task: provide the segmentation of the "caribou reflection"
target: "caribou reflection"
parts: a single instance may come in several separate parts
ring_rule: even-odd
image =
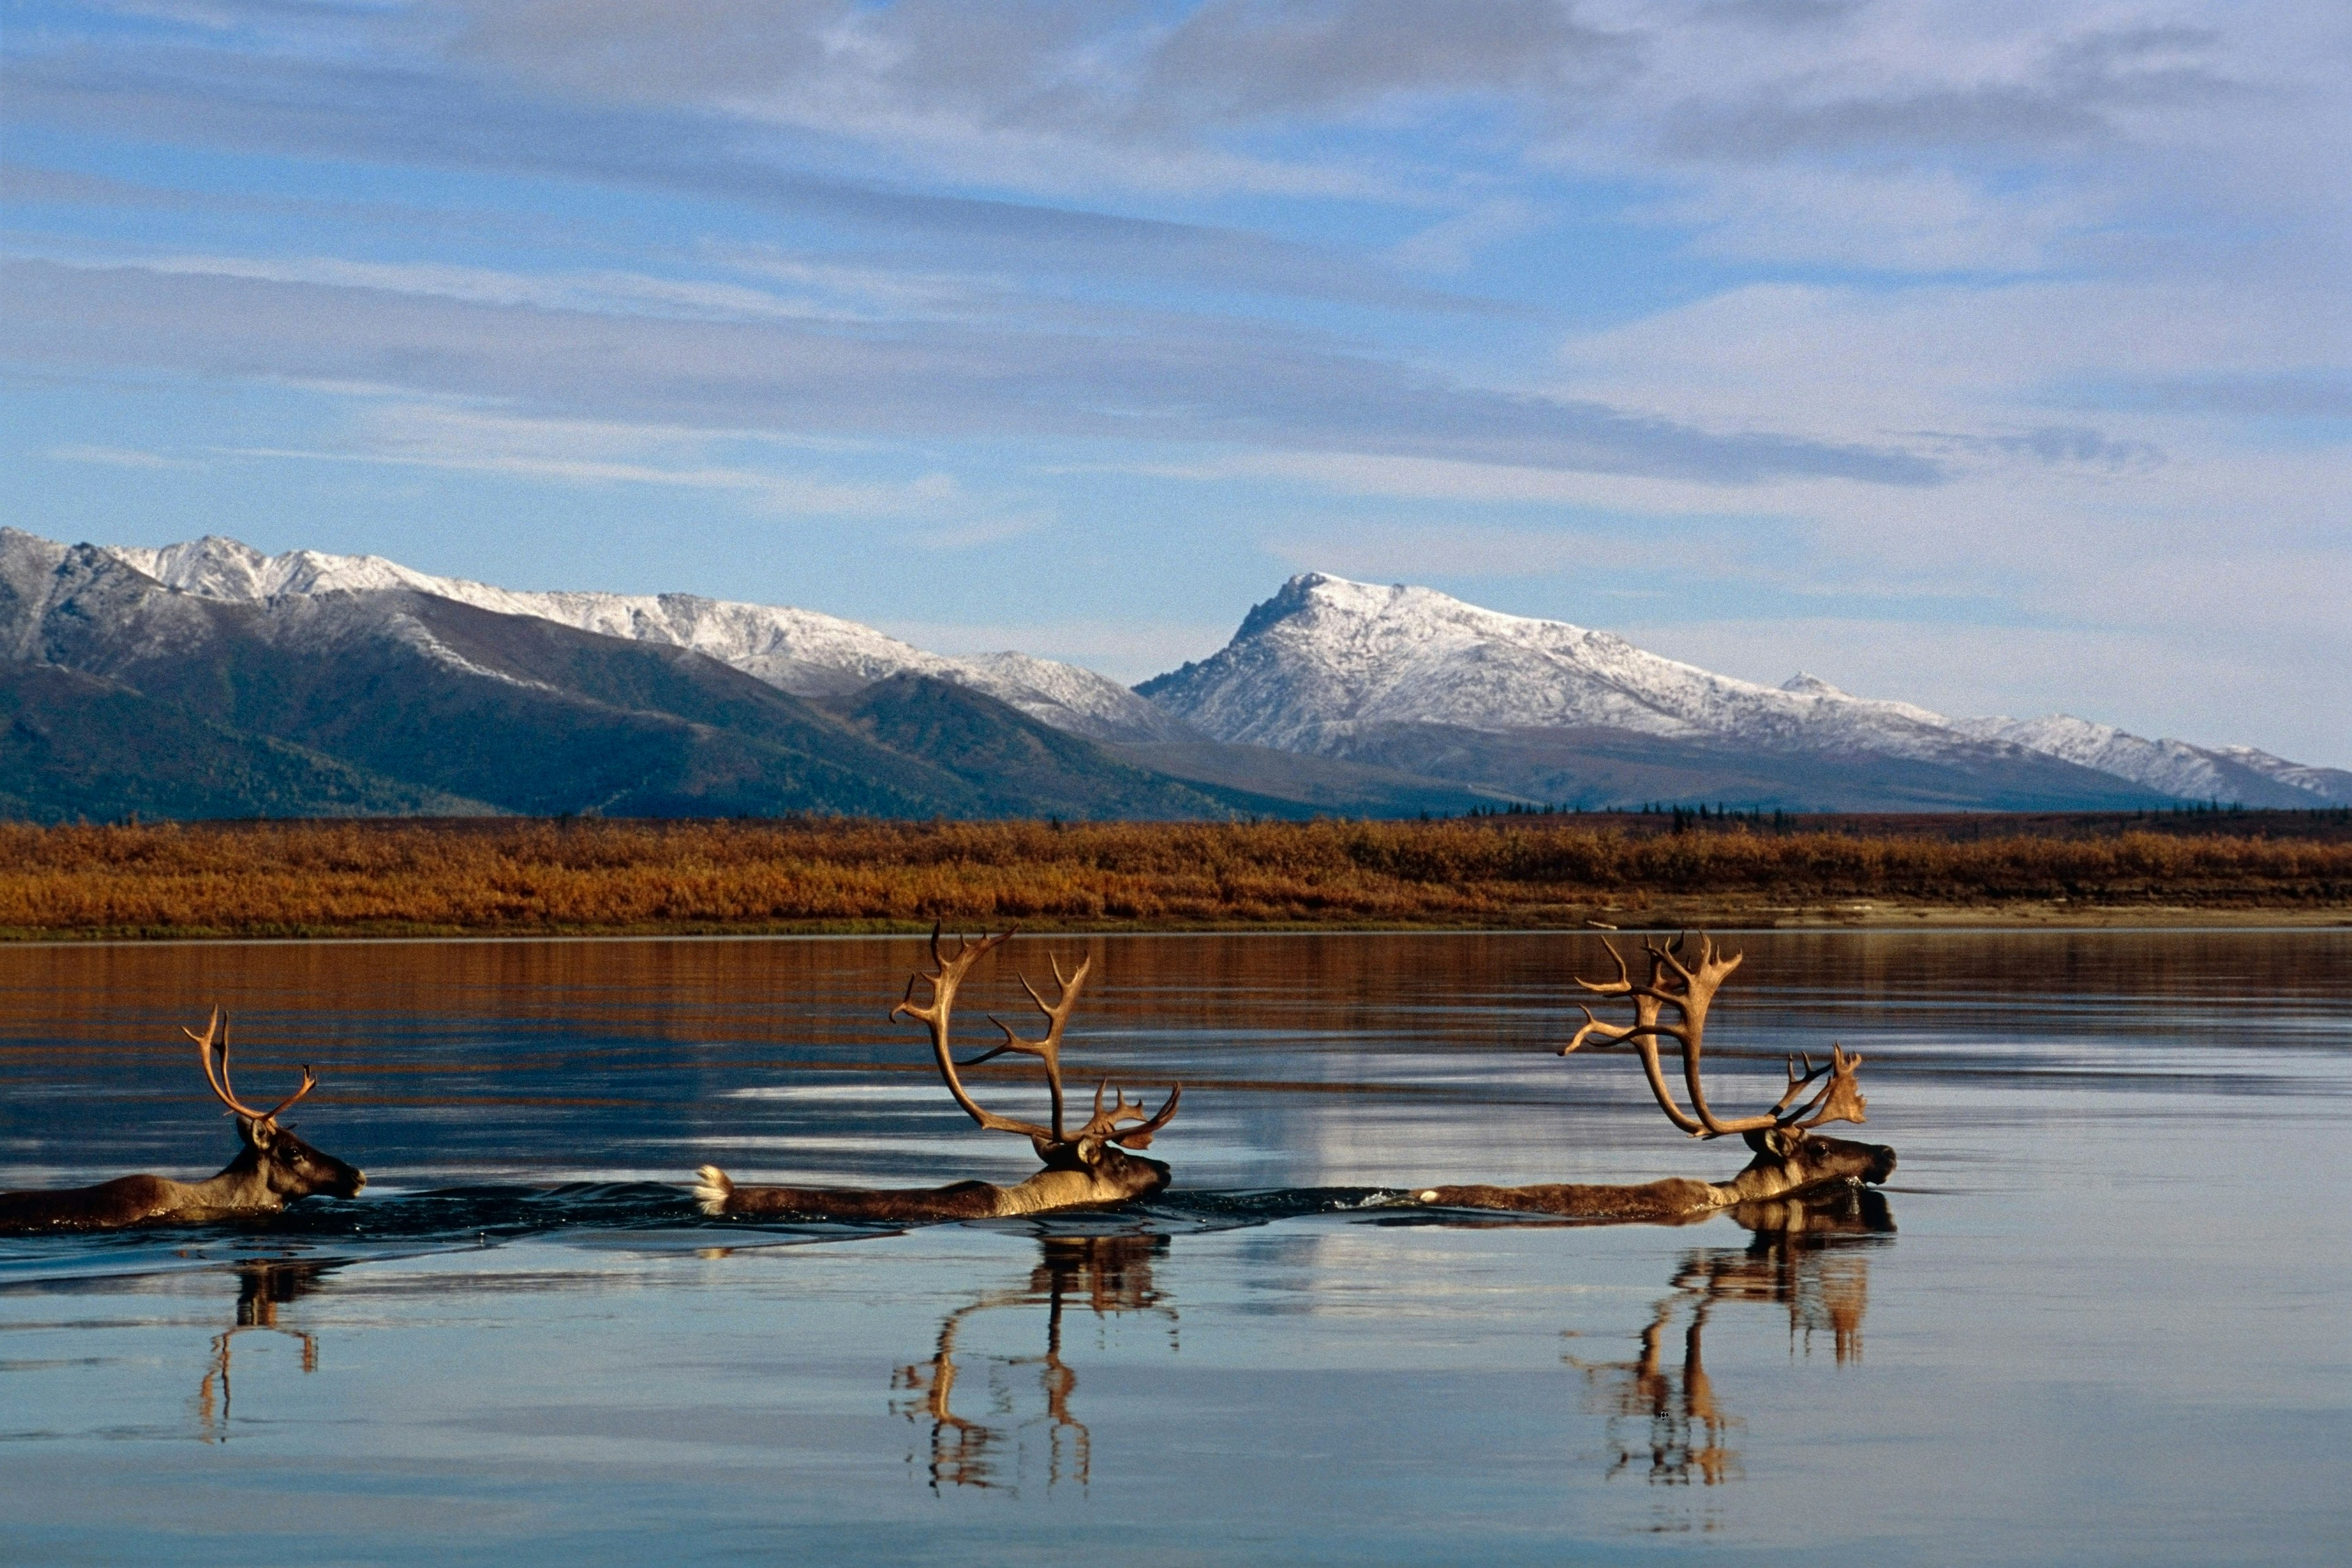
[[[1838,1366],[1861,1361],[1869,1275],[1867,1242],[1894,1231],[1885,1198],[1865,1188],[1834,1203],[1773,1202],[1742,1205],[1731,1211],[1736,1221],[1755,1233],[1745,1249],[1705,1247],[1688,1250],[1639,1337],[1640,1356],[1626,1363],[1591,1363],[1566,1357],[1586,1378],[1586,1410],[1604,1416],[1609,1477],[1641,1471],[1651,1485],[1713,1487],[1741,1477],[1739,1456],[1728,1439],[1745,1422],[1724,1408],[1704,1365],[1704,1335],[1717,1307],[1729,1301],[1776,1304],[1787,1309],[1791,1355],[1812,1356],[1818,1338],[1826,1339]],[[1670,1362],[1673,1329],[1681,1322],[1679,1367]]]
[[[223,1444],[229,1437],[233,1396],[231,1382],[233,1342],[237,1334],[255,1329],[282,1334],[299,1342],[301,1371],[306,1374],[318,1370],[318,1349],[315,1336],[308,1331],[282,1326],[278,1321],[278,1307],[299,1300],[316,1288],[330,1265],[317,1262],[252,1259],[236,1265],[238,1289],[234,1325],[212,1339],[212,1360],[194,1402],[200,1440]]]
[[[1042,1431],[1046,1485],[1089,1481],[1091,1433],[1071,1412],[1078,1374],[1063,1359],[1065,1309],[1073,1303],[1088,1308],[1097,1318],[1148,1311],[1174,1323],[1177,1315],[1154,1285],[1151,1264],[1168,1252],[1165,1236],[1041,1237],[1042,1257],[1022,1287],[982,1296],[944,1318],[930,1361],[901,1367],[893,1376],[893,1412],[929,1430],[928,1485],[1015,1490],[1029,1467],[1033,1436]],[[959,1363],[959,1339],[971,1320],[984,1312],[1038,1306],[1045,1309],[1043,1354],[1008,1357],[963,1352]],[[961,1414],[954,1407],[961,1380],[967,1411]],[[908,1455],[909,1464],[923,1462],[917,1451]]]

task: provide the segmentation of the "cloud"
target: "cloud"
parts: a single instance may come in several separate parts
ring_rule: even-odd
[[[1329,248],[1238,228],[997,198],[940,193],[814,171],[806,145],[719,110],[573,101],[501,90],[500,85],[415,64],[293,59],[209,50],[152,50],[125,60],[91,51],[29,52],[9,61],[11,115],[99,134],[308,157],[327,147],[345,160],[553,178],[739,204],[806,223],[881,237],[914,254],[953,257],[961,266],[989,265],[1352,302],[1396,310],[1477,310],[1478,303],[1441,294]]]
[[[149,451],[106,445],[73,443],[49,448],[42,455],[54,461],[140,469],[168,469],[199,466],[186,459],[170,457]]]
[[[1297,571],[1324,571],[1363,581],[1423,583],[1432,579],[1553,577],[1585,572],[1616,571],[1656,562],[1661,542],[1632,531],[1465,524],[1425,526],[1359,522],[1337,531],[1316,530],[1267,537],[1261,548]]]
[[[25,361],[223,376],[359,382],[514,404],[532,414],[776,430],[1273,444],[1671,477],[1733,486],[1790,474],[1917,487],[1939,478],[1932,460],[1890,447],[1804,441],[1767,431],[1717,433],[1593,404],[1474,386],[1283,339],[1202,330],[1184,339],[1028,333],[953,323],[869,332],[787,321],[712,321],[500,306],[446,296],[294,281],[18,261],[5,273],[20,304],[7,348]]]
[[[1147,125],[1182,121],[1230,122],[1362,112],[1397,100],[1463,95],[1540,98],[1592,90],[1633,69],[1639,56],[1631,38],[1580,25],[1571,8],[1550,0],[1449,0],[1441,13],[1411,0],[1210,0],[1163,36],[1139,76],[1137,119]]]
[[[247,458],[407,467],[545,480],[581,486],[639,485],[723,493],[765,513],[788,516],[926,517],[972,510],[971,501],[952,477],[937,473],[905,481],[865,481],[712,459],[724,434],[673,426],[527,418],[472,408],[396,402],[370,405],[360,412],[349,446],[308,448],[226,447],[221,455]]]
[[[2044,426],[2020,432],[1996,435],[1963,435],[1920,431],[1919,437],[1954,451],[1981,457],[2025,457],[2050,467],[2071,466],[2110,472],[2147,472],[2165,462],[2163,450],[2146,441],[2116,439],[2092,428],[2075,426]]]
[[[2104,395],[2125,406],[2244,417],[2324,420],[2352,420],[2352,370],[2296,374],[2189,376],[2120,383]]]

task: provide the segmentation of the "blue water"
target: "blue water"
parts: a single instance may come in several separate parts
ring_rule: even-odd
[[[1825,1205],[1792,1231],[1506,1223],[1397,1205],[1422,1184],[1727,1175],[1745,1153],[1675,1134],[1624,1057],[1550,1055],[1573,1021],[1564,975],[1606,963],[1591,937],[1499,935],[1095,939],[1097,983],[1070,1032],[1074,1080],[1097,1066],[1138,1090],[1184,1081],[1184,1110],[1151,1149],[1178,1173],[1163,1199],[1123,1214],[948,1226],[751,1226],[700,1217],[681,1185],[706,1159],[745,1179],[910,1184],[1026,1173],[1025,1145],[972,1129],[929,1075],[919,1035],[884,1020],[920,949],[898,940],[210,945],[0,949],[0,1188],[212,1170],[231,1144],[177,1026],[226,1004],[249,1099],[318,1068],[302,1135],[370,1171],[359,1200],[308,1202],[270,1225],[0,1240],[0,1555],[14,1562],[1100,1562],[1818,1561],[1826,1552],[1899,1563],[2336,1563],[2352,1539],[2351,933],[1757,934],[1709,1029],[1717,1106],[1769,1102],[1786,1049],[1860,1048],[1874,1137],[1903,1161],[1883,1197]],[[1013,972],[1083,943],[1022,940],[967,1009],[1013,1005]],[[1020,1114],[1034,1097],[1020,1077],[974,1077],[982,1100]]]

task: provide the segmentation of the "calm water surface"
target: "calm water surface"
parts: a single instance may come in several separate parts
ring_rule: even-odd
[[[296,1063],[319,1067],[302,1134],[371,1173],[362,1199],[304,1204],[276,1225],[0,1241],[0,1556],[10,1562],[1089,1562],[1817,1561],[1825,1551],[1895,1563],[2340,1563],[2352,1553],[2352,933],[1754,934],[1709,1033],[1717,1106],[1769,1103],[1785,1050],[1858,1047],[1874,1137],[1902,1155],[1885,1197],[1814,1214],[1804,1230],[1504,1224],[1396,1205],[1398,1192],[1434,1182],[1629,1181],[1735,1171],[1745,1152],[1675,1135],[1625,1057],[1550,1055],[1575,1018],[1566,976],[1606,964],[1593,938],[1545,935],[1023,939],[965,1005],[1015,1006],[1013,970],[1090,947],[1098,976],[1071,1033],[1073,1079],[1097,1067],[1139,1090],[1182,1080],[1184,1109],[1152,1150],[1178,1170],[1164,1199],[1132,1214],[899,1230],[703,1221],[678,1185],[706,1159],[744,1179],[900,1184],[1027,1173],[1025,1144],[973,1130],[937,1085],[918,1032],[883,1021],[921,951],[903,940],[177,945],[0,949],[0,1188],[83,1184],[136,1169],[208,1174],[233,1145],[179,1030],[217,999],[233,1011],[242,1092],[282,1095]],[[982,1100],[1020,1114],[1024,1080],[974,1074]]]

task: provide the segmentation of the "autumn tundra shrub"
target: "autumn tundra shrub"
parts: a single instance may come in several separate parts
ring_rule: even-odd
[[[1213,824],[905,823],[852,819],[647,822],[595,820],[329,821],[44,827],[0,824],[0,929],[21,935],[866,929],[932,921],[1057,925],[1641,923],[1645,918],[1769,918],[1858,900],[1963,906],[2032,900],[2312,910],[2352,904],[2352,840],[2220,833],[2189,836],[2126,828],[2094,835],[1999,831],[2000,819],[1975,819],[1969,837],[1936,837],[1896,823],[1884,831],[1657,831],[1642,820],[1533,816],[1421,822],[1321,821]]]

